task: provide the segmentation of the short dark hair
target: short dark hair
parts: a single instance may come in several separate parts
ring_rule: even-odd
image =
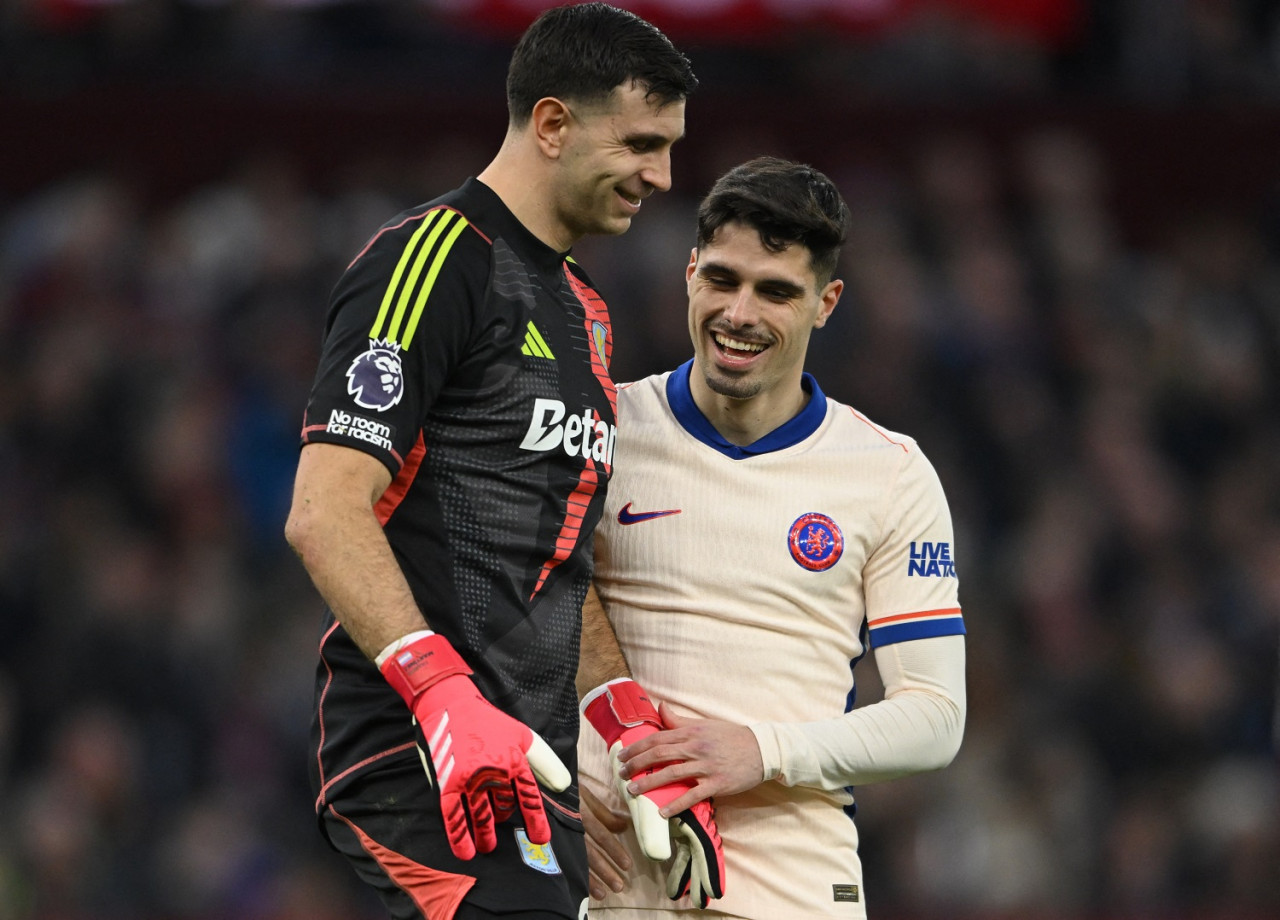
[[[537,101],[548,96],[587,103],[603,101],[620,85],[636,82],[646,90],[646,97],[660,106],[687,98],[698,85],[689,61],[658,28],[634,14],[599,2],[554,7],[540,14],[521,37],[513,53],[507,76],[507,97],[510,120],[517,127],[527,122]]]
[[[699,207],[697,221],[697,245],[699,249],[711,243],[721,227],[734,221],[755,228],[767,250],[777,252],[796,242],[809,249],[813,271],[820,287],[833,279],[847,230],[849,210],[838,190],[827,176],[810,166],[774,157],[758,157],[737,166],[718,179]]]

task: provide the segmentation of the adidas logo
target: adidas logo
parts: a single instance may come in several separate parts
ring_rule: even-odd
[[[545,340],[532,321],[528,322],[524,345],[520,348],[523,355],[555,360],[555,357]]]

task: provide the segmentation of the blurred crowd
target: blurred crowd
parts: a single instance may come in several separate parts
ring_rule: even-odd
[[[860,790],[864,855],[879,917],[1030,916],[1275,916],[1280,909],[1280,794],[1272,736],[1280,601],[1280,255],[1264,221],[1198,216],[1172,228],[1159,252],[1127,249],[1107,207],[1108,166],[1080,133],[1045,131],[1024,137],[1010,162],[963,133],[933,140],[911,161],[834,172],[856,215],[841,269],[849,288],[830,325],[816,336],[810,366],[828,393],[917,438],[938,467],[952,503],[969,636],[970,720],[962,753],[946,772]],[[261,161],[159,209],[146,210],[110,174],[81,176],[39,191],[0,215],[0,827],[0,918],[225,917],[352,917],[369,908],[313,829],[303,766],[319,601],[281,539],[301,413],[315,363],[327,290],[368,233],[405,202],[384,189],[355,186],[324,195],[306,187],[285,161]],[[579,256],[614,303],[617,380],[671,367],[688,355],[681,273],[692,239],[694,195],[654,198],[627,237],[583,244]],[[457,177],[416,177],[415,202],[448,187]],[[875,698],[875,671],[860,665],[861,703]]]
[[[768,82],[798,91],[818,80],[832,93],[933,99],[969,94],[1028,96],[1046,91],[1103,92],[1137,99],[1173,102],[1239,93],[1275,98],[1280,94],[1280,9],[1275,0],[701,0],[630,0],[630,5],[664,25],[684,28],[674,35],[695,52],[699,75],[724,85]],[[115,78],[197,84],[269,81],[308,87],[327,80],[343,88],[387,79],[469,83],[478,75],[500,91],[510,40],[547,0],[7,0],[0,4],[0,79],[39,96]]]
[[[1170,186],[1160,226],[1136,235],[1115,203],[1121,184],[1141,178],[1088,129],[1066,125],[1015,130],[1001,146],[960,122],[883,155],[828,151],[819,162],[851,201],[855,223],[840,266],[847,291],[830,324],[814,337],[809,367],[828,394],[917,439],[937,467],[951,502],[968,636],[970,715],[961,754],[946,771],[857,790],[870,909],[878,920],[1017,918],[1255,920],[1280,916],[1280,785],[1276,675],[1280,632],[1280,212],[1265,194],[1250,208],[1183,206]],[[344,171],[342,181],[313,182],[306,163],[289,154],[245,158],[220,176],[157,199],[138,170],[86,169],[0,199],[0,828],[0,920],[319,920],[378,917],[378,909],[316,833],[304,762],[320,601],[282,539],[302,409],[315,367],[328,291],[369,234],[391,214],[446,190],[483,164],[472,140],[439,137],[419,162]],[[617,381],[671,368],[689,355],[683,282],[698,196],[718,171],[757,152],[796,155],[786,142],[747,125],[718,145],[706,138],[673,192],[650,200],[626,237],[585,241],[576,252],[612,305]],[[1194,3],[1201,29],[1230,6],[1240,23],[1275,23],[1270,4]],[[859,704],[879,693],[873,663],[858,666]],[[1155,6],[1128,1],[1131,18]],[[1227,177],[1229,161],[1203,164]]]

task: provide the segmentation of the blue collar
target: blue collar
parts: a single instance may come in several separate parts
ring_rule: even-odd
[[[666,383],[666,393],[669,405],[681,426],[698,440],[728,457],[737,460],[784,449],[800,442],[815,432],[825,418],[827,409],[826,398],[812,375],[804,372],[801,385],[809,395],[809,400],[799,413],[777,428],[745,447],[733,444],[725,439],[707,419],[693,400],[689,382],[693,364],[692,358],[671,372]]]

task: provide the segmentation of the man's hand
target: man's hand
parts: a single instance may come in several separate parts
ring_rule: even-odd
[[[611,764],[620,791],[627,804],[642,852],[651,860],[664,861],[671,857],[673,841],[677,855],[667,877],[667,894],[674,900],[688,893],[699,907],[705,907],[710,899],[722,897],[724,888],[724,868],[723,849],[714,818],[714,805],[704,796],[696,797],[694,806],[676,809],[671,804],[687,797],[693,785],[679,778],[662,783],[651,783],[639,794],[629,790],[618,758],[620,750],[660,731],[662,724],[657,711],[643,690],[633,681],[626,678],[612,681],[583,699],[583,713],[609,745]],[[648,770],[656,770],[664,766],[664,762],[656,762]]]
[[[706,908],[710,900],[723,896],[725,871],[723,845],[715,822],[714,803],[710,798],[671,816],[670,824],[675,856],[667,877],[667,895],[674,901],[687,894],[698,908]]]
[[[439,789],[443,818],[453,854],[464,860],[492,851],[497,845],[496,825],[520,811],[531,843],[549,843],[552,832],[543,808],[539,781],[558,792],[568,787],[572,776],[545,741],[524,724],[497,709],[483,697],[469,677],[472,671],[444,637],[430,632],[378,657],[382,674],[408,705],[419,733],[419,754],[434,785]]]
[[[646,796],[652,790],[674,784],[683,784],[686,791],[663,805],[660,811],[663,816],[674,815],[714,796],[735,794],[749,790],[763,782],[763,762],[754,733],[745,725],[715,720],[702,720],[677,716],[664,704],[659,715],[667,730],[646,733],[620,750],[617,759],[627,780],[626,791],[632,796]]]
[[[631,868],[631,859],[619,836],[629,824],[626,814],[615,812],[593,795],[586,787],[580,788],[581,812],[586,839],[589,870],[589,890],[593,899],[602,900],[610,889],[616,893],[624,890],[626,882],[624,873]]]

